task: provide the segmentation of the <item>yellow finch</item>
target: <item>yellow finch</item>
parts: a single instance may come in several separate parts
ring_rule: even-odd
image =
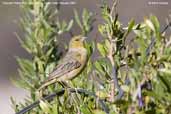
[[[54,70],[50,73],[48,78],[43,82],[42,86],[38,89],[39,91],[39,92],[44,88],[56,82],[65,82],[74,78],[82,71],[84,67],[87,62],[87,51],[85,47],[84,49],[84,41],[86,37],[80,35],[72,38],[69,44],[69,49],[65,56],[61,59],[59,63]]]

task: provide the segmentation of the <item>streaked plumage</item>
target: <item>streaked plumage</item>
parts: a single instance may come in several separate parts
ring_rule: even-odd
[[[50,73],[48,78],[47,78],[39,89],[40,90],[49,85],[54,83],[58,81],[60,82],[64,82],[68,80],[70,80],[76,77],[82,71],[84,67],[87,62],[87,51],[84,47],[84,37],[80,35],[81,36],[77,36],[71,39],[69,46],[69,49],[65,56],[61,59],[59,63],[54,70]]]

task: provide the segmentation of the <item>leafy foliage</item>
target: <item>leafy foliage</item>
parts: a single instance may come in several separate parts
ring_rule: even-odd
[[[64,91],[62,87],[58,84],[50,85],[44,92],[48,95],[53,93],[53,92],[62,90],[62,94],[57,96],[50,102],[44,100],[40,100],[39,106],[33,110],[29,111],[28,114],[58,114],[62,113],[67,114],[106,114],[134,114],[132,113],[141,114],[170,114],[171,100],[171,55],[171,41],[170,37],[166,37],[163,32],[160,31],[160,25],[157,18],[152,15],[137,25],[134,20],[130,20],[127,27],[123,27],[118,15],[114,10],[114,6],[117,4],[115,0],[111,8],[105,1],[101,7],[101,16],[104,21],[97,25],[99,33],[102,36],[103,40],[99,42],[90,42],[85,45],[89,54],[89,59],[86,67],[78,77],[71,81],[71,86],[76,89],[69,89],[69,91]],[[30,97],[26,98],[24,103],[16,103],[14,99],[11,99],[15,111],[17,112],[37,100],[36,91],[46,77],[48,77],[48,73],[51,72],[61,56],[58,49],[58,40],[61,34],[70,31],[74,22],[80,27],[82,34],[87,36],[93,29],[92,23],[94,22],[93,15],[94,14],[85,9],[82,12],[81,18],[76,10],[74,10],[75,20],[71,20],[68,24],[64,21],[60,22],[60,20],[53,20],[53,16],[58,16],[59,9],[53,9],[43,1],[40,0],[38,5],[25,5],[21,8],[25,11],[25,14],[21,21],[22,26],[25,34],[25,39],[23,40],[19,38],[22,46],[32,57],[32,59],[25,59],[17,57],[17,60],[20,67],[18,71],[20,76],[20,80],[13,80],[18,86],[28,90],[30,93]],[[96,60],[92,59],[91,55],[94,54],[95,50],[98,50],[99,54]],[[130,33],[134,34],[133,38],[129,39],[129,35]],[[102,105],[98,104],[100,100]],[[52,14],[55,10],[56,14]]]

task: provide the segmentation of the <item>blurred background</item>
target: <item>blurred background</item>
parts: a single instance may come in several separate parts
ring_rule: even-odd
[[[10,96],[12,96],[18,101],[22,101],[23,98],[27,96],[27,91],[24,90],[16,87],[11,83],[10,78],[10,77],[15,76],[17,76],[17,68],[18,66],[15,59],[15,56],[17,56],[25,58],[29,58],[29,55],[23,50],[14,33],[17,32],[22,38],[23,34],[22,31],[19,25],[19,19],[20,19],[22,15],[22,11],[20,9],[19,5],[7,5],[3,4],[4,1],[7,2],[6,0],[0,0],[0,108],[2,112],[3,110],[2,114],[14,114],[10,104]],[[157,16],[161,24],[161,29],[162,27],[163,29],[166,24],[166,20],[168,17],[170,11],[171,13],[171,1],[167,0],[119,0],[118,8],[119,16],[120,21],[126,26],[129,21],[133,18],[135,19],[137,23],[144,20],[144,17],[148,17],[151,13]],[[101,0],[72,0],[72,1],[76,3],[75,5],[63,5],[62,4],[60,13],[61,19],[67,20],[73,18],[73,10],[74,8],[80,11],[84,8],[86,8],[90,11],[91,11],[95,14],[99,15],[100,14],[100,10],[99,6]],[[75,33],[78,33],[77,27],[73,26],[75,27],[71,30]],[[93,37],[94,34],[89,35]],[[12,1],[16,1],[18,0],[14,0]]]

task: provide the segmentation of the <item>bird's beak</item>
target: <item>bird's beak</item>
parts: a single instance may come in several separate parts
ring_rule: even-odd
[[[87,37],[83,36],[82,38],[82,42],[83,41],[89,37]]]

